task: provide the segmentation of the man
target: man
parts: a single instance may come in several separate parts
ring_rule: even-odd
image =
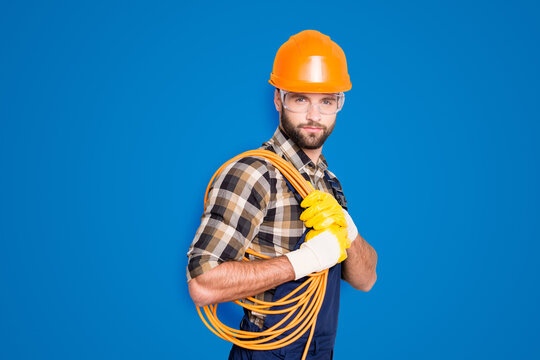
[[[374,250],[359,234],[346,209],[346,202],[339,181],[327,168],[327,163],[322,154],[322,146],[335,127],[337,113],[344,104],[344,92],[351,89],[345,56],[341,48],[327,36],[312,30],[306,30],[291,37],[278,51],[269,83],[275,86],[274,103],[280,117],[280,124],[273,137],[261,148],[275,152],[291,163],[317,190],[303,201],[274,166],[262,158],[248,157],[232,163],[217,177],[209,194],[200,226],[188,253],[189,260],[187,274],[190,294],[196,306],[201,306],[251,297],[267,301],[280,297],[299,281],[313,272],[329,269],[327,291],[307,357],[313,359],[331,359],[336,335],[340,277],[361,291],[369,291],[375,282],[377,256]],[[269,359],[286,357],[299,358],[307,340],[302,339],[286,347],[270,351],[255,351],[233,346],[229,359]],[[258,332],[274,323],[272,316],[247,311],[240,328]],[[272,259],[246,262],[241,261],[248,247]]]

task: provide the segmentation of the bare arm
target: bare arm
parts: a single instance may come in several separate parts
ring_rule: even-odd
[[[342,273],[342,278],[357,290],[368,291],[370,290],[376,281],[377,277],[376,272],[377,254],[373,248],[359,235],[347,251],[347,259],[343,262]]]
[[[190,294],[196,306],[202,306],[230,301],[244,298],[258,294],[284,283],[295,279],[295,273],[293,267],[286,256],[281,256],[272,259],[251,261],[250,262],[234,261],[225,262],[211,270],[189,281],[188,285]]]

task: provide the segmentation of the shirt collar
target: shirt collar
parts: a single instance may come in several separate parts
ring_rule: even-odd
[[[313,162],[297,144],[278,126],[278,127],[269,143],[275,145],[274,148],[278,154],[284,157],[290,162],[300,171],[304,170],[305,167],[313,167],[317,166]],[[323,171],[327,169],[328,165],[323,155],[321,154],[317,165]]]

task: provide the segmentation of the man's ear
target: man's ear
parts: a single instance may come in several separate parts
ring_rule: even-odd
[[[279,91],[280,90],[276,88],[274,94],[274,102],[276,110],[279,112],[282,110],[282,106],[281,99]]]

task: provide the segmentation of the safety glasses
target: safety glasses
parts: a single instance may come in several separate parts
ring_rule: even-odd
[[[309,94],[285,91],[280,89],[281,100],[284,107],[291,112],[300,113],[306,113],[310,111],[313,104],[310,98]],[[327,115],[331,115],[335,114],[342,109],[345,99],[345,95],[342,91],[341,93],[331,94],[316,94],[321,95],[315,104],[321,114]]]

